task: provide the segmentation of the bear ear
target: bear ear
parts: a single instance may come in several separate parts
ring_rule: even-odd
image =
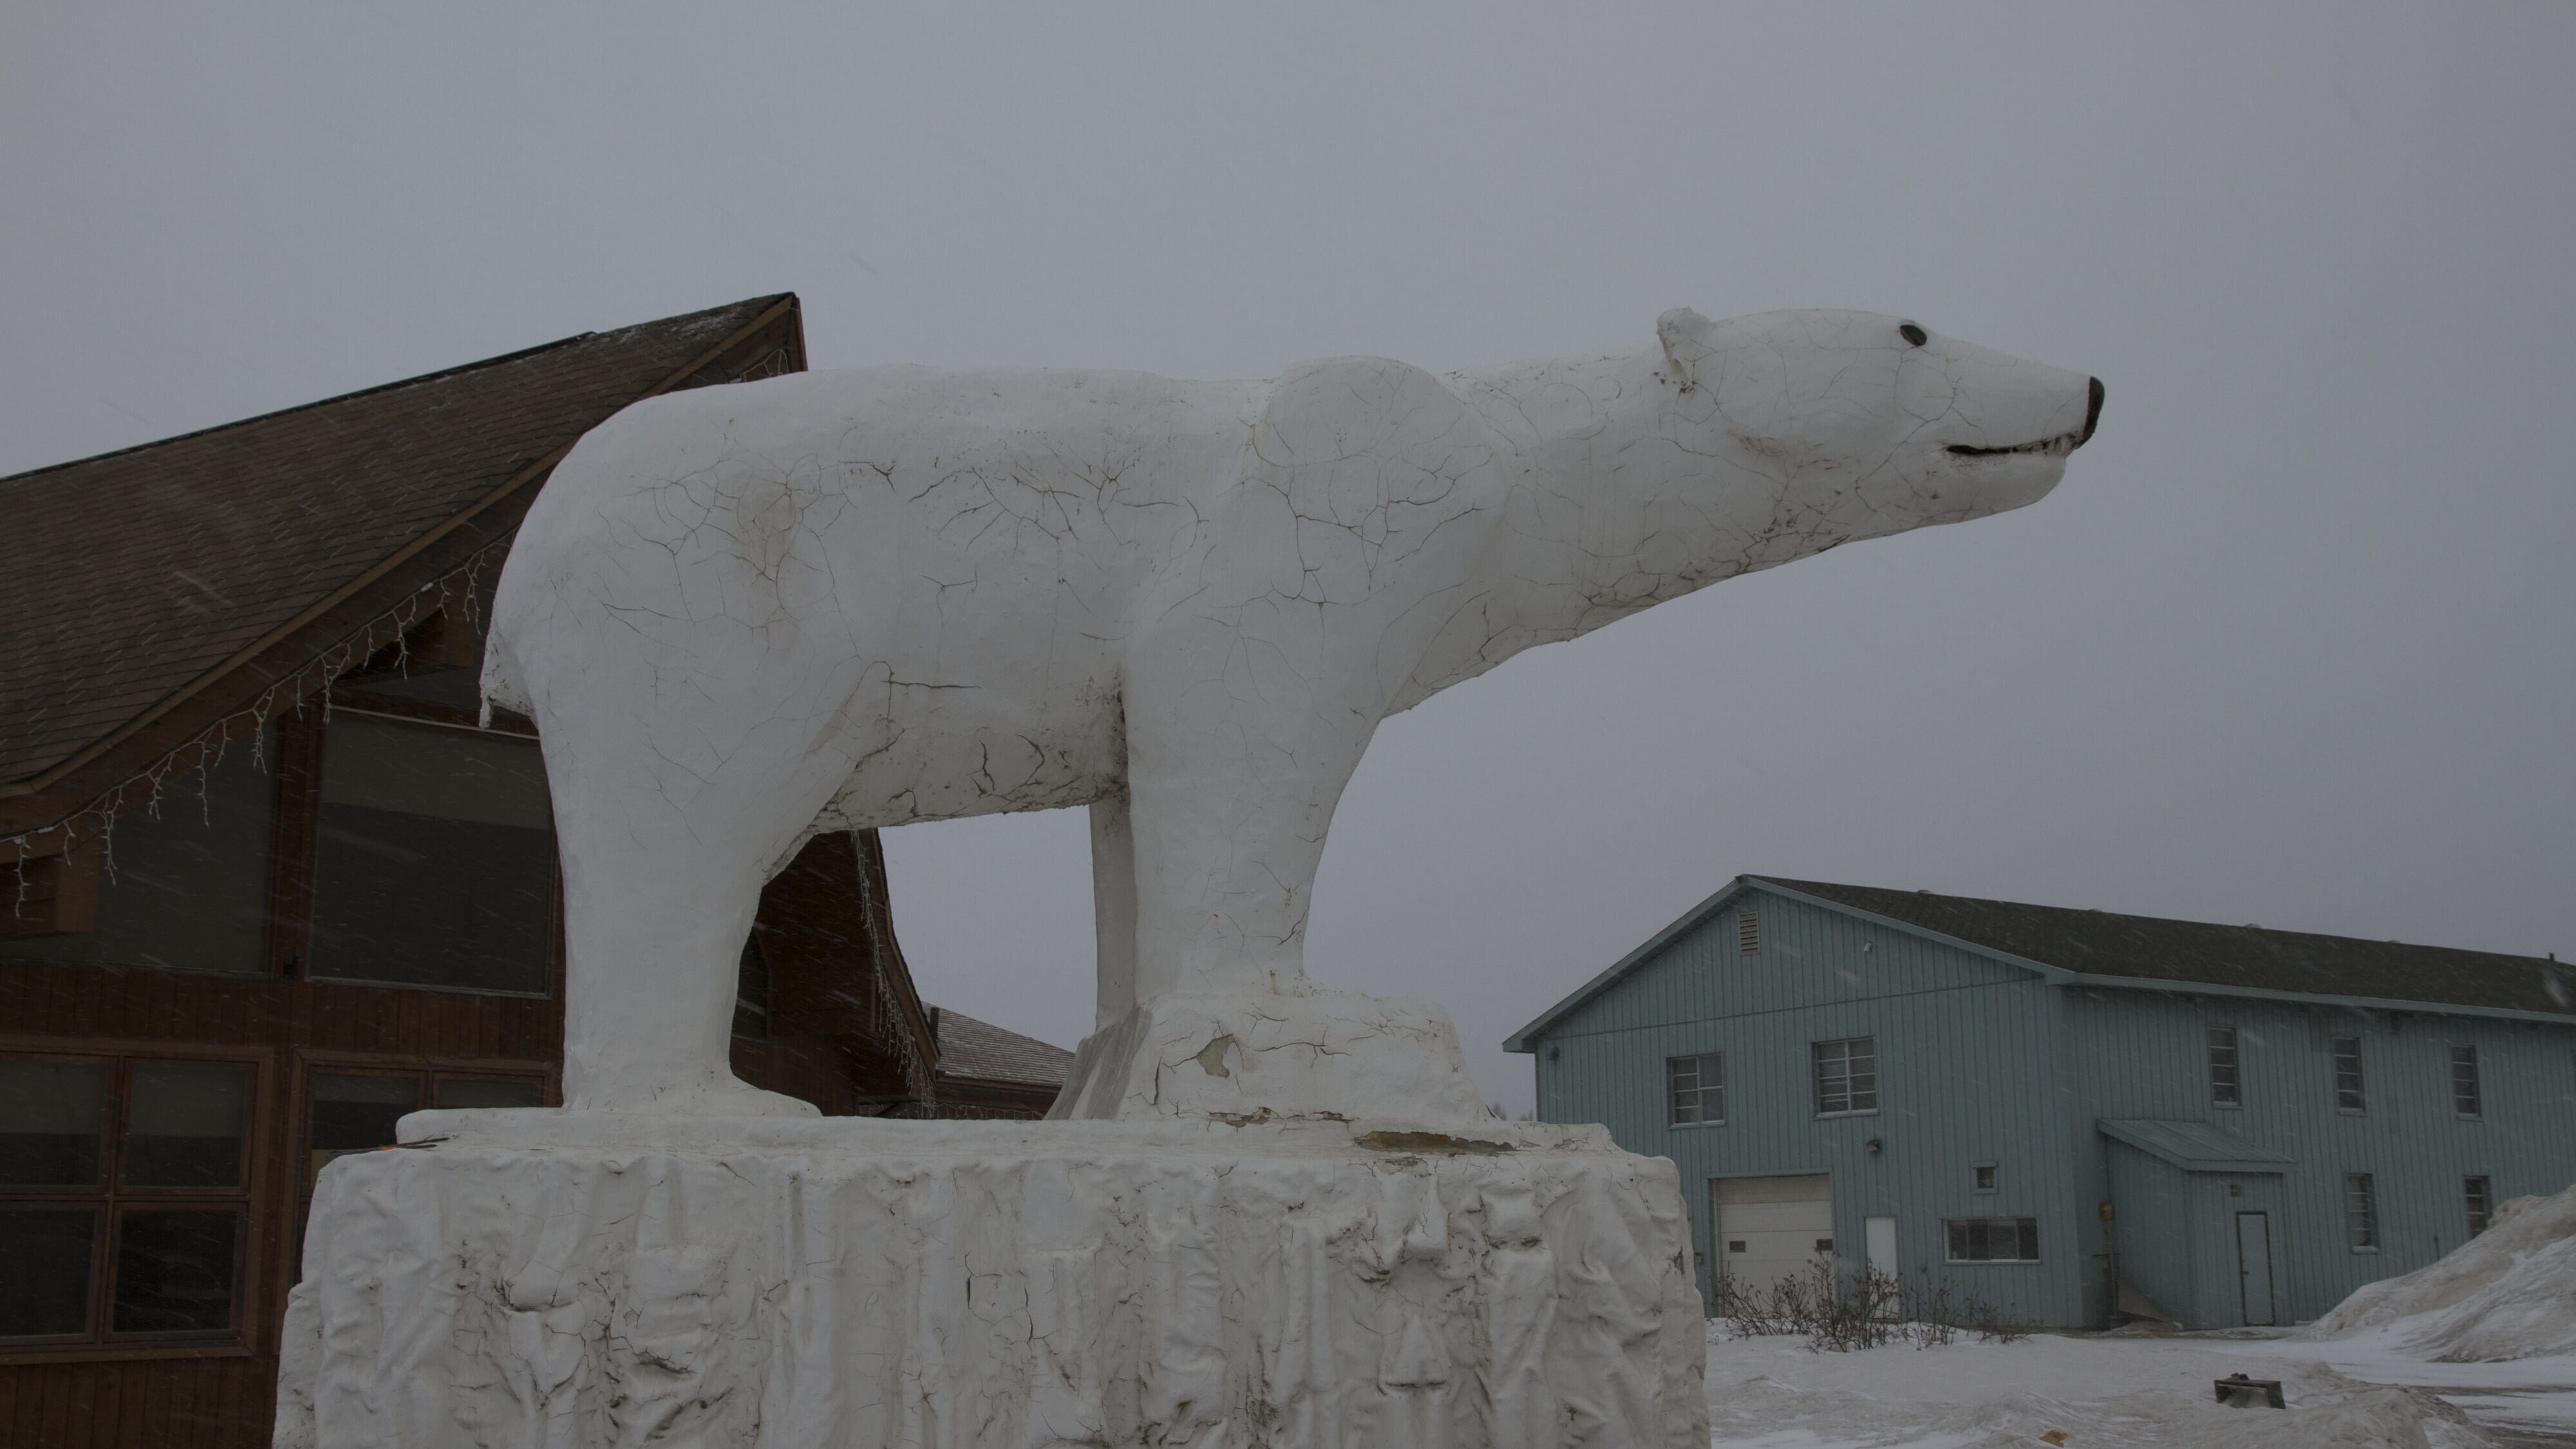
[[[1683,307],[1667,311],[1658,318],[1656,330],[1681,392],[1689,393],[1698,386],[1698,365],[1714,350],[1708,340],[1713,323],[1691,308]]]

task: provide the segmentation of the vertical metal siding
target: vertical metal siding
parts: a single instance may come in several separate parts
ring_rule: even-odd
[[[1726,1176],[1827,1171],[1834,1181],[1835,1238],[1846,1264],[1859,1264],[1865,1217],[1895,1216],[1908,1279],[1940,1276],[2032,1321],[2068,1326],[2101,1321],[2110,1233],[2095,1204],[2115,1201],[2122,1243],[2159,1243],[2191,1264],[2192,1291],[2161,1305],[2212,1327],[2236,1322],[2230,1180],[2261,1194],[2272,1219],[2276,1298],[2282,1322],[2311,1320],[2363,1283],[2421,1266],[2466,1237],[2461,1177],[2489,1176],[2495,1199],[2563,1190],[2576,1175],[2576,1027],[2145,991],[2060,988],[1976,954],[1753,889],[1534,1040],[1540,1115],[1550,1121],[1601,1121],[1627,1149],[1674,1160],[1680,1172],[1709,1291],[1708,1182]],[[2180,1190],[2183,1223],[2154,1223],[2162,1208],[2124,1200],[2096,1123],[2102,1117],[2211,1121],[2297,1163],[2277,1179],[2251,1175]],[[1817,1119],[1812,1108],[1809,1043],[1858,1034],[1877,1038],[1882,1110],[1875,1116]],[[2040,1219],[2040,1265],[1945,1265],[1942,1218],[2022,1215]],[[1664,1060],[1707,1050],[1725,1053],[1726,1122],[1677,1128],[1666,1122]],[[2343,1172],[2370,1171],[2377,1178],[2382,1251],[2356,1255],[2344,1243],[2341,1189]],[[2208,1098],[2203,1030],[2212,1023],[2239,1029],[2243,1109],[2214,1109]],[[2362,1037],[2369,1108],[2358,1117],[2336,1111],[2328,1039],[2338,1035]],[[2456,1040],[2479,1046],[2485,1101],[2483,1120],[2463,1123],[2451,1115],[2447,1047]],[[1762,952],[1738,954],[1735,914],[1748,907],[1762,913]],[[1972,1166],[1997,1163],[1999,1192],[1974,1193]]]
[[[2295,1162],[2280,1178],[2273,1243],[2283,1321],[2313,1320],[2364,1283],[2420,1268],[2468,1237],[2461,1178],[2489,1175],[2496,1198],[2562,1191],[2576,1178],[2576,1027],[2354,1009],[2334,1005],[2137,991],[2075,990],[2077,1058],[2086,1065],[2081,1120],[2070,1124],[2090,1145],[2081,1171],[2091,1178],[2106,1159],[2093,1119],[2133,1117],[2209,1122]],[[2242,1108],[2214,1108],[2208,1094],[2203,1032],[2214,1023],[2238,1029]],[[2373,1173],[2382,1245],[2377,1253],[2351,1251],[2345,1233],[2342,1188],[2346,1172]],[[2463,1122],[2451,1112],[2448,1048],[2454,1041],[2478,1045],[2485,1102],[2483,1119]],[[2366,1108],[2358,1116],[2337,1110],[2330,1041],[2339,1035],[2362,1039]],[[2233,1244],[2195,1259],[2221,1282],[2202,1296],[2226,1313],[2193,1326],[2233,1325]]]
[[[1899,1260],[1909,1281],[1950,1279],[2007,1312],[2047,1325],[2083,1322],[2085,1261],[2068,1184],[2073,1163],[2056,1111],[2058,1011],[2048,988],[2028,973],[1931,941],[1758,891],[1717,913],[1535,1042],[1541,1116],[1554,1121],[1602,1121],[1627,1149],[1672,1159],[1679,1169],[1702,1261],[1702,1291],[1710,1290],[1709,1182],[1720,1177],[1825,1171],[1833,1176],[1835,1240],[1847,1267],[1860,1264],[1866,1217],[1897,1218]],[[1819,1119],[1813,1109],[1810,1043],[1861,1034],[1876,1038],[1881,1106],[1877,1114]],[[2029,1215],[2041,1220],[2041,1263],[1946,1265],[1943,1218]],[[1709,1050],[1725,1053],[1726,1122],[1676,1128],[1666,1122],[1665,1059]],[[1761,912],[1762,952],[1738,954],[1735,914],[1747,906]],[[1973,1164],[1998,1164],[1998,1192],[1974,1192]]]
[[[2118,1273],[2179,1323],[2192,1323],[2196,1315],[2196,1288],[2191,1270],[2190,1216],[2184,1172],[2124,1143],[2111,1142],[2107,1154],[2110,1196],[2117,1206]]]

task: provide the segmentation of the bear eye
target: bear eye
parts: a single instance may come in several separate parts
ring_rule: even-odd
[[[1898,330],[1908,344],[1918,347],[1925,345],[1928,340],[1928,333],[1918,325],[1910,321],[1901,323]]]

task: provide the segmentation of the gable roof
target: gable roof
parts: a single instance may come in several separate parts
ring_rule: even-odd
[[[2036,973],[2054,983],[2332,1001],[2344,1004],[2576,1021],[2576,968],[2553,960],[2242,926],[2232,926],[1880,888],[1742,875],[1505,1041],[1506,1050],[1530,1052],[1530,1041],[1749,889],[1758,887],[1939,940]]]
[[[86,810],[112,811],[123,786],[189,752],[220,748],[228,716],[258,715],[311,689],[317,661],[354,662],[400,633],[379,637],[389,616],[423,614],[498,558],[546,473],[582,434],[631,402],[676,388],[802,368],[803,347],[795,295],[779,294],[554,343],[194,433],[0,479],[0,515],[11,538],[13,566],[0,572],[0,838],[44,830]],[[416,597],[447,582],[430,603]]]
[[[1075,1053],[950,1009],[932,1008],[938,1044],[938,1076],[1060,1088],[1069,1076]]]
[[[2105,1135],[2188,1172],[2279,1173],[2295,1159],[2265,1150],[2208,1123],[2150,1119],[2097,1119],[2097,1129]]]
[[[2246,992],[2475,1008],[2576,1019],[2576,969],[2543,959],[2292,931],[2216,924],[1818,882],[1756,878],[1819,901],[1847,906],[2023,962],[2035,962],[2108,984],[2229,989]]]

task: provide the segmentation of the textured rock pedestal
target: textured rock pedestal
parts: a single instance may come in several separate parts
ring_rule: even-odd
[[[1704,1445],[1701,1308],[1688,1265],[1688,1232],[1671,1165],[1618,1152],[1600,1129],[1491,1121],[1447,1131],[1334,1120],[983,1122],[681,1118],[524,1111],[423,1113],[405,1120],[406,1137],[441,1141],[334,1162],[312,1206],[303,1280],[289,1300],[277,1443],[412,1449],[460,1445],[919,1446],[1031,1449],[1052,1445],[1327,1446]]]

